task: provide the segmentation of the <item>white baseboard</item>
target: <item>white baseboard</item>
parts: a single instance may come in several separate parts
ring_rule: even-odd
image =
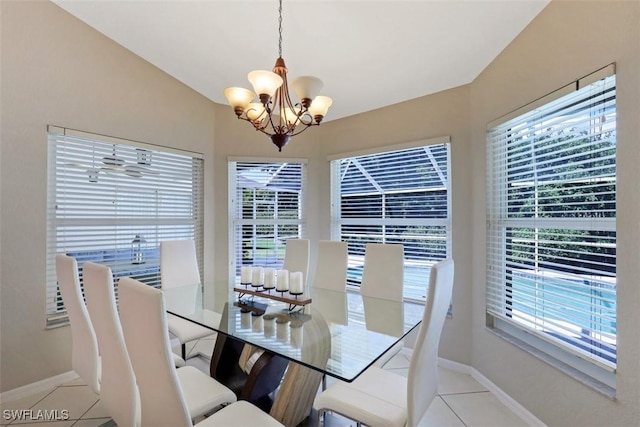
[[[465,374],[472,375],[473,368],[467,365],[457,362],[442,358],[438,358],[438,366],[457,372]]]
[[[533,414],[516,401],[474,368],[472,368],[471,376],[482,385],[495,395],[500,401],[528,424],[533,427],[546,427],[546,425]]]
[[[21,399],[30,395],[51,389],[79,378],[79,377],[75,371],[71,371],[61,374],[33,383],[0,393],[0,402],[4,403]]]
[[[532,427],[546,427],[546,425],[534,415],[521,405],[473,367],[450,360],[439,358],[438,365],[444,368],[457,372],[470,375],[479,383],[496,396],[496,398],[529,425]]]
[[[532,427],[546,427],[546,424],[541,421],[524,407],[487,378],[471,366],[438,357],[438,365],[455,372],[470,375],[488,390],[501,402],[525,422]]]

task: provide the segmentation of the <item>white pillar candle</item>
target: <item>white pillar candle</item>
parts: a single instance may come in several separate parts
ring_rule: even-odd
[[[259,287],[263,285],[264,283],[264,272],[263,267],[253,267],[252,270],[252,276],[251,285],[254,287]]]
[[[276,290],[280,292],[284,292],[288,291],[289,287],[289,274],[288,270],[278,270],[277,275]]]
[[[252,279],[252,267],[250,266],[242,266],[241,269],[241,276],[240,283],[243,284],[247,284],[251,283]]]
[[[265,268],[264,271],[264,288],[267,289],[271,289],[275,288],[276,284],[276,270],[272,268]]]
[[[303,283],[303,272],[291,272],[289,279],[289,293],[296,295],[302,294],[304,290]]]

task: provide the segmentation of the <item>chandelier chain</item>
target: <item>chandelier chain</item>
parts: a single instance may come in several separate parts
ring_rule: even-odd
[[[299,102],[294,103],[290,96],[287,75],[288,70],[282,57],[283,23],[282,4],[284,0],[279,0],[278,15],[278,57],[272,71],[258,70],[250,72],[248,76],[249,80],[254,86],[255,93],[247,89],[233,87],[225,89],[225,95],[229,101],[238,119],[244,120],[250,123],[256,130],[268,135],[279,150],[294,136],[313,126],[319,126],[332,102],[331,98],[324,96],[316,96],[322,87],[322,83],[318,78],[311,76],[299,77],[292,82],[293,90],[299,98]],[[252,102],[257,93],[260,102]]]
[[[282,0],[280,0],[279,3],[279,10],[278,8],[279,14],[279,57],[282,57]]]

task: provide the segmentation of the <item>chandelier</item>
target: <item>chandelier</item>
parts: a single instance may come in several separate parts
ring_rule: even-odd
[[[287,69],[282,54],[282,0],[279,0],[279,40],[278,44],[279,54],[272,72],[264,70],[258,70],[248,73],[248,79],[253,87],[254,91],[238,87],[225,88],[224,93],[237,117],[252,124],[256,130],[268,135],[281,152],[292,137],[302,132],[311,126],[319,125],[323,119],[332,103],[332,99],[325,96],[318,96],[323,84],[320,79],[310,76],[302,76],[291,81],[291,87],[300,102],[294,104],[289,93],[289,86],[287,80]],[[259,102],[253,102],[257,95]]]

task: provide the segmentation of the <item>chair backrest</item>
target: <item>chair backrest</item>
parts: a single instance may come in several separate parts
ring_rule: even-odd
[[[172,293],[172,305],[171,309],[183,313],[189,313],[196,309],[198,285],[201,280],[198,265],[195,244],[194,240],[176,240],[174,241],[162,241],[160,244],[160,256],[161,286],[164,291],[169,291],[180,288],[179,293]]]
[[[116,304],[112,272],[109,267],[91,262],[84,262],[83,267],[84,286],[88,311],[95,331],[101,356],[102,377],[100,400],[111,417],[119,426],[132,426],[139,425],[138,410],[138,396],[135,377],[126,347],[118,314]]]
[[[407,403],[408,421],[407,426],[412,427],[417,426],[437,394],[438,384],[438,349],[441,335],[449,305],[451,301],[454,276],[454,260],[448,259],[435,264],[431,269],[426,306],[410,362],[407,386]]]
[[[78,267],[76,259],[63,254],[56,254],[56,275],[61,294],[69,318],[72,336],[72,368],[90,388],[95,394],[100,394],[100,359],[97,340],[84,300],[80,286],[78,274]]]
[[[368,243],[365,248],[364,266],[360,291],[363,296],[373,297],[397,301],[403,301],[404,267],[404,249],[402,244],[384,244]]]
[[[307,281],[309,260],[310,241],[307,239],[286,239],[285,256],[283,265],[283,269],[287,270],[290,272],[303,272],[303,282],[305,285]]]
[[[191,427],[192,423],[180,385],[174,365],[170,346],[166,316],[162,292],[131,278],[126,277],[119,280],[119,296],[120,316],[126,344],[139,389],[141,412],[141,426]]]
[[[348,247],[347,242],[341,241],[322,240],[318,242],[318,251],[317,256],[316,269],[312,286],[318,288],[328,289],[340,291],[346,291],[346,285],[348,262]]]

